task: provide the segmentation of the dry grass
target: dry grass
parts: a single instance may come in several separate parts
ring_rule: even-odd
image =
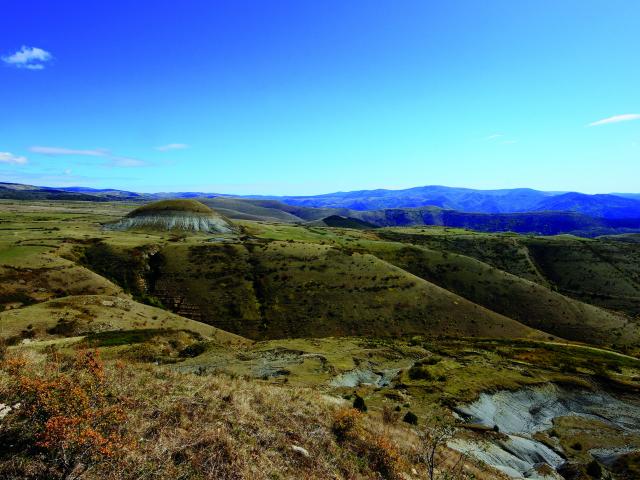
[[[9,351],[0,365],[0,402],[13,407],[0,422],[0,477],[4,479],[144,479],[401,479],[424,478],[424,466],[416,461],[417,435],[411,428],[401,423],[384,423],[379,416],[360,413],[344,406],[342,402],[311,389],[272,385],[221,375],[202,376],[176,373],[160,367],[116,361],[102,362],[97,352],[82,350],[73,355],[45,354],[26,349],[21,351]],[[110,422],[105,422],[104,412],[118,412]],[[493,478],[475,469],[477,479]],[[456,455],[445,450],[444,455],[451,455],[453,464]]]
[[[87,376],[87,368],[70,358],[56,356],[52,359],[29,350],[26,355],[13,352],[7,355],[0,371],[0,402],[11,406],[21,403],[0,422],[0,477],[9,479],[38,478],[130,479],[149,478],[160,479],[389,478],[399,478],[411,453],[383,433],[374,430],[370,421],[357,418],[347,441],[333,432],[333,419],[341,405],[309,389],[271,386],[221,375],[205,376],[177,374],[158,367],[126,364],[122,360],[101,365],[99,383],[72,382]],[[76,407],[78,397],[94,397],[99,387],[100,408],[116,407],[127,416],[119,425],[101,425],[95,428],[99,434],[106,437],[116,431],[118,436],[117,451],[108,451],[61,460],[63,453],[85,446],[83,417]],[[42,440],[51,425],[67,417],[75,418],[73,425],[80,425],[72,437],[68,431],[54,431],[61,438],[54,451]],[[85,417],[93,420],[96,411],[92,410]],[[30,385],[30,391],[15,385]],[[41,408],[38,415],[32,415],[36,407]]]

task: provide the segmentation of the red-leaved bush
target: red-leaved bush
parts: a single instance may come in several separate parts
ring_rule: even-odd
[[[126,419],[126,413],[120,400],[112,394],[104,373],[104,367],[97,352],[85,350],[77,352],[75,359],[67,362],[57,361],[49,363],[44,375],[35,374],[20,357],[6,358],[1,367],[10,377],[13,409],[3,422],[1,437],[12,438],[14,446],[28,448],[46,457],[49,477],[73,478],[97,464],[122,453],[130,444],[121,433],[121,427]],[[7,440],[0,439],[3,444]]]

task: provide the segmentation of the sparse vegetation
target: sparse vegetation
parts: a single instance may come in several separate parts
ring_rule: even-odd
[[[230,240],[165,232],[102,232],[99,225],[124,214],[128,209],[104,203],[33,215],[14,205],[7,210],[8,228],[21,232],[20,241],[0,232],[0,294],[6,310],[0,313],[0,404],[0,413],[0,445],[14,445],[0,456],[0,475],[4,478],[57,478],[69,474],[92,478],[245,478],[389,478],[429,477],[429,462],[434,460],[433,477],[459,478],[472,473],[479,478],[496,478],[493,471],[477,466],[440,444],[431,460],[427,452],[437,426],[432,420],[433,408],[445,411],[478,398],[479,393],[553,382],[567,386],[633,394],[640,391],[640,362],[633,318],[583,307],[573,299],[605,305],[610,303],[592,300],[579,288],[603,278],[602,291],[620,292],[619,305],[628,305],[617,269],[636,282],[634,244],[625,241],[625,251],[593,241],[481,234],[453,229],[393,229],[359,230],[240,221],[244,236]],[[19,378],[37,378],[47,395],[60,399],[69,394],[70,378],[82,379],[77,388],[99,391],[90,408],[118,408],[128,419],[110,432],[90,414],[82,415],[99,434],[90,444],[64,426],[48,444],[39,444],[42,426],[16,410]],[[589,451],[622,441],[600,425],[596,436],[579,433],[597,427],[558,418],[544,441],[556,442],[582,472],[591,467]],[[76,360],[76,349],[98,349],[105,378],[91,388],[89,371]],[[547,324],[532,323],[533,314],[572,335],[600,346],[573,344],[548,334]],[[580,267],[571,274],[556,250],[571,251]],[[490,425],[469,431],[489,439],[506,435]],[[117,453],[106,455],[105,439],[114,439]],[[20,373],[10,365],[16,358],[28,363]],[[224,330],[263,340],[254,343]],[[15,442],[18,430],[25,430],[24,443]],[[634,468],[630,457],[619,472]]]

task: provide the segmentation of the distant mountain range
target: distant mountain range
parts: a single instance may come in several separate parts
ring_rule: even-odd
[[[591,195],[574,192],[548,192],[525,188],[496,190],[479,190],[438,186],[417,187],[403,190],[387,190],[383,189],[333,193],[314,196],[239,196],[200,192],[178,192],[142,193],[113,189],[95,189],[83,187],[52,188],[0,182],[0,198],[34,200],[125,201],[139,202],[168,198],[198,198],[231,218],[328,225],[356,228],[391,226],[439,225],[487,231],[508,231],[545,234],[572,233],[584,236],[590,236],[640,231],[640,194],[601,194]]]
[[[530,189],[480,190],[439,186],[426,186],[400,190],[371,190],[335,193],[315,196],[270,197],[291,205],[314,207],[348,208],[354,210],[372,210],[394,208],[412,208],[428,206],[435,206],[444,209],[472,213],[509,213],[555,211],[568,211],[601,218],[640,218],[640,194],[604,194],[590,195],[573,192],[547,192]]]

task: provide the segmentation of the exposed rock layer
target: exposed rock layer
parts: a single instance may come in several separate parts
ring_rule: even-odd
[[[119,221],[105,226],[106,230],[150,229],[157,230],[175,230],[208,233],[231,233],[234,229],[230,221],[200,202],[192,200],[168,200],[145,205],[136,209]]]

